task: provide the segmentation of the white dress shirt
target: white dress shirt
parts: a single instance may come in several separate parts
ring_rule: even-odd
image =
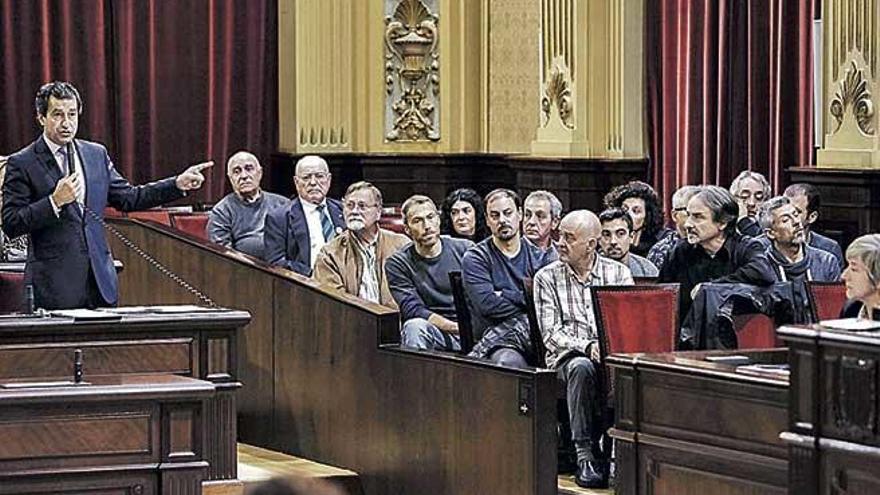
[[[318,205],[305,200],[301,199],[301,203],[308,226],[310,241],[310,266],[314,268],[316,260],[321,249],[326,243],[323,233],[322,218],[323,213],[318,209]],[[329,215],[326,200],[322,204],[324,205],[323,212]]]

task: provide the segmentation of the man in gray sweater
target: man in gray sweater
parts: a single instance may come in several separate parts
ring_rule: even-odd
[[[403,325],[401,331],[401,347],[454,351],[460,350],[455,308],[448,273],[452,271],[461,271],[461,261],[466,250],[474,245],[470,240],[440,236],[440,218],[436,205],[427,196],[415,195],[406,200],[402,206],[406,232],[414,241],[389,257],[385,264],[385,269],[390,291],[399,307]]]
[[[262,169],[256,156],[246,151],[239,151],[230,157],[227,164],[227,174],[233,191],[218,202],[209,213],[208,234],[211,241],[261,259],[264,252],[263,234],[266,215],[275,208],[287,207],[289,200],[283,196],[261,190]]]

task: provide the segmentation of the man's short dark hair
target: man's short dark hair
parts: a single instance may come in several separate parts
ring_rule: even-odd
[[[710,185],[708,186],[703,186],[700,191],[693,197],[700,199],[712,213],[712,220],[716,223],[726,223],[724,231],[727,236],[731,235],[736,232],[736,225],[739,212],[739,207],[735,198],[728,190],[718,186]]]
[[[632,218],[624,209],[615,207],[616,208],[607,208],[599,214],[599,219],[601,224],[620,219],[624,220],[630,233],[632,233],[634,227]]]
[[[38,89],[35,99],[35,108],[38,115],[45,116],[48,110],[50,96],[60,100],[69,99],[74,99],[77,104],[78,113],[82,113],[82,101],[78,91],[73,85],[67,82],[59,81],[53,81],[42,86]]]
[[[488,203],[492,200],[497,196],[504,196],[510,199],[514,202],[517,209],[520,209],[522,206],[522,202],[520,197],[517,193],[512,190],[504,188],[497,188],[487,194],[485,198],[485,204],[488,208]]]
[[[785,196],[791,198],[798,195],[805,195],[807,199],[807,214],[818,211],[821,205],[820,193],[816,187],[811,184],[805,183],[794,183],[787,187],[783,194]]]

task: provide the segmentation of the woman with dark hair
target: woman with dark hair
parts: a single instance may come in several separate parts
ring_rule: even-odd
[[[489,233],[486,223],[485,210],[482,199],[474,190],[467,188],[460,188],[450,193],[441,205],[441,234],[449,235],[458,238],[464,238],[477,243],[488,237]]]
[[[651,247],[660,240],[672,234],[672,230],[663,226],[663,217],[661,204],[655,191],[650,185],[640,181],[632,181],[626,184],[615,187],[604,198],[605,208],[621,208],[628,212],[633,220],[633,240],[630,251],[640,256],[646,256]]]

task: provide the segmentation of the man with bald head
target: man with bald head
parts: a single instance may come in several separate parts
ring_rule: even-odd
[[[325,197],[331,185],[331,175],[326,161],[317,155],[307,155],[300,159],[296,165],[294,180],[298,197],[291,202],[289,208],[275,210],[266,217],[265,238],[266,249],[265,260],[274,265],[286,268],[306,276],[310,276],[321,248],[345,228],[342,203],[337,200]]]
[[[211,209],[207,229],[210,240],[214,242],[261,259],[264,255],[264,225],[267,214],[274,209],[285,208],[291,203],[286,197],[261,190],[262,169],[257,157],[246,151],[239,151],[231,156],[227,163],[227,175],[233,190]]]
[[[620,262],[601,256],[597,250],[601,229],[599,218],[592,212],[585,210],[576,210],[565,216],[559,225],[558,260],[542,268],[534,277],[534,296],[539,325],[547,351],[546,358],[547,367],[557,370],[558,380],[566,389],[572,435],[577,452],[578,468],[575,478],[577,485],[588,488],[604,488],[608,486],[608,462],[597,449],[598,442],[604,430],[601,417],[603,399],[598,393],[597,363],[599,359],[599,347],[595,315],[590,294],[590,286],[613,285],[633,285],[633,279],[629,268]]]

